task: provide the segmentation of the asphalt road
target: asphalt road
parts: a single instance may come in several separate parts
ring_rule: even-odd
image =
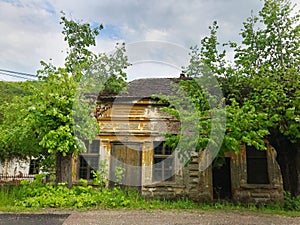
[[[3,214],[0,214],[0,225],[62,225],[63,223],[67,218],[70,214],[22,214],[7,213]]]

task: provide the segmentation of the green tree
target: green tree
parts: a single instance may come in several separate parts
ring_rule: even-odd
[[[23,96],[28,94],[24,89],[22,86],[22,82],[14,82],[0,81],[0,103],[1,101],[0,109],[1,107],[0,114],[0,124],[2,124],[4,115],[3,112],[5,109],[7,104],[10,103],[15,96]]]
[[[37,143],[35,139],[34,140],[35,135],[30,128],[25,125],[24,120],[27,115],[27,109],[30,105],[30,96],[32,93],[23,87],[28,83],[35,84],[31,80],[26,82],[1,82],[0,85],[1,92],[0,97],[1,102],[0,109],[1,114],[0,118],[0,162],[4,162],[5,160],[9,160],[13,158],[26,159],[31,156],[37,156],[38,150],[36,146]]]
[[[217,77],[224,94],[226,103],[226,131],[221,152],[232,150],[238,151],[240,144],[246,144],[262,150],[265,150],[263,139],[267,138],[278,151],[278,160],[283,174],[285,189],[296,194],[300,194],[300,107],[299,103],[300,89],[300,44],[300,36],[299,13],[293,14],[294,7],[289,0],[265,0],[264,5],[257,15],[252,14],[243,24],[244,26],[240,34],[243,42],[239,45],[230,41],[221,45],[218,41],[217,32],[218,26],[216,21],[210,28],[211,35],[201,40],[201,48],[196,46],[191,48],[191,57],[190,64],[184,71],[187,75],[192,77],[203,76],[205,69],[209,68],[212,74]],[[198,90],[193,89],[190,94],[195,104],[202,98],[197,97]],[[234,58],[232,62],[227,59],[228,46],[234,53]],[[199,137],[199,142],[211,137],[206,134]]]
[[[33,84],[29,83],[25,88],[31,92],[27,99],[23,98],[16,100],[11,106],[11,111],[16,110],[22,111],[22,114],[12,113],[7,112],[8,118],[11,114],[11,120],[17,121],[9,127],[9,120],[7,119],[7,127],[13,132],[7,136],[6,146],[17,142],[20,148],[11,147],[17,153],[23,152],[26,157],[32,155],[27,149],[33,149],[44,156],[55,157],[56,165],[56,183],[67,183],[70,187],[72,184],[72,156],[77,154],[80,151],[86,151],[83,140],[92,139],[99,133],[99,129],[97,121],[94,117],[95,101],[99,92],[104,89],[115,91],[119,91],[125,86],[126,75],[122,70],[129,65],[125,53],[125,44],[117,45],[115,52],[109,55],[104,53],[96,54],[91,51],[90,46],[96,45],[95,38],[103,27],[101,25],[92,29],[89,23],[81,23],[69,20],[63,14],[61,21],[64,35],[69,47],[64,67],[57,67],[49,63],[41,62],[43,69],[38,71],[39,81]],[[18,125],[23,138],[18,136]],[[22,103],[18,107],[18,102]],[[28,134],[30,138],[26,140]]]
[[[300,151],[299,147],[300,133],[300,106],[299,101],[300,91],[300,44],[300,16],[299,12],[293,14],[294,7],[289,0],[265,0],[264,6],[257,16],[252,16],[248,18],[241,33],[243,39],[242,46],[235,49],[235,63],[237,70],[237,76],[246,77],[241,84],[249,89],[243,97],[248,101],[255,106],[257,111],[266,114],[270,134],[268,138],[278,151],[278,159],[283,174],[285,189],[291,191],[295,194],[300,194]]]
[[[32,120],[32,124],[38,135],[39,144],[50,153],[56,155],[56,183],[67,182],[70,187],[72,183],[72,155],[86,148],[81,140],[88,139],[93,139],[99,132],[97,121],[93,116],[95,106],[91,99],[85,97],[84,93],[90,91],[98,93],[104,88],[110,89],[114,88],[114,90],[123,88],[125,81],[127,75],[121,71],[128,66],[124,45],[117,48],[116,53],[109,56],[103,53],[98,55],[90,51],[89,47],[96,44],[95,38],[103,27],[101,26],[92,29],[89,24],[85,23],[82,24],[68,19],[63,15],[61,19],[63,26],[63,32],[65,39],[68,43],[69,49],[65,62],[65,68],[57,68],[51,64],[41,62],[45,69],[38,71],[41,78],[41,84],[34,91],[34,97],[29,116]],[[117,85],[112,81],[121,80]]]

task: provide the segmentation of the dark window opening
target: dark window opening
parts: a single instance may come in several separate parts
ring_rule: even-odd
[[[39,172],[40,167],[39,164],[39,160],[35,159],[31,159],[30,162],[29,169],[29,173],[30,175],[34,174],[38,174]]]
[[[99,156],[90,156],[84,155],[86,156],[80,155],[79,158],[79,165],[80,163],[79,170],[79,178],[90,180],[94,178],[93,173],[93,171],[97,171],[99,168]]]
[[[225,156],[224,160],[220,164],[220,160],[216,159],[213,163],[213,198],[216,199],[230,199],[232,198],[231,181],[230,162],[230,158]]]
[[[86,152],[79,155],[78,162],[79,166],[78,167],[78,175],[79,179],[82,179],[91,180],[94,178],[93,171],[97,171],[99,169],[100,149],[100,141],[98,140],[93,140],[90,144],[89,141],[85,141],[86,148]]]
[[[154,148],[153,169],[153,180],[154,182],[165,181],[174,181],[174,157],[172,154],[172,149],[163,142],[154,142]]]
[[[267,157],[266,151],[264,151],[258,150],[253,147],[246,146],[247,166],[247,183],[250,184],[269,184],[268,168]]]

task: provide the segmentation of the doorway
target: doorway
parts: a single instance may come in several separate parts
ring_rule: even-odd
[[[141,186],[141,173],[142,175],[141,164],[142,155],[141,148],[141,143],[134,143],[130,142],[124,143],[117,142],[111,144],[111,150],[110,171],[109,175],[110,181],[109,187],[114,187],[118,183],[124,189],[129,187],[135,189],[140,190]]]
[[[222,199],[227,199],[227,200],[232,198],[231,182],[230,163],[230,157],[226,157],[222,159],[218,159],[214,160],[213,165],[213,198],[217,200],[219,199],[224,200]]]

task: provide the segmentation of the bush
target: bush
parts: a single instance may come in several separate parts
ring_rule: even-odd
[[[269,205],[269,206],[259,208],[250,205],[247,207],[224,202],[223,203],[199,204],[195,203],[188,199],[183,199],[175,201],[158,200],[158,199],[147,200],[137,192],[133,190],[123,190],[118,186],[112,189],[101,187],[94,187],[88,184],[87,180],[81,180],[81,186],[74,186],[70,189],[64,184],[57,185],[45,184],[42,181],[44,177],[39,175],[31,184],[27,181],[22,181],[20,186],[4,186],[0,187],[0,209],[9,210],[15,207],[19,207],[19,209],[30,208],[100,208],[104,209],[111,208],[127,208],[150,209],[219,209],[252,210],[273,213],[282,213],[287,214],[290,212],[300,212],[300,196],[294,197],[289,193],[285,193],[285,201],[283,206],[278,205],[274,206]]]
[[[88,208],[92,207],[107,208],[130,207],[134,201],[132,198],[132,194],[129,196],[127,192],[124,191],[119,188],[99,190],[89,185],[79,186],[73,186],[71,189],[67,188],[65,184],[61,184],[57,186],[55,186],[48,184],[43,184],[39,183],[25,184],[24,183],[20,191],[22,198],[16,201],[17,206],[39,208],[43,207],[66,208]],[[140,202],[143,199],[139,198]]]
[[[285,192],[284,197],[284,206],[283,206],[285,210],[296,211],[300,211],[300,195],[295,197],[292,196],[290,192]]]

